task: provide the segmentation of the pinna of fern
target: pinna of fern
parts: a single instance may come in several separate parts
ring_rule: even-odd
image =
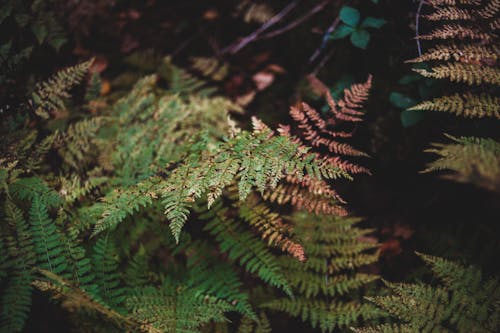
[[[359,333],[396,332],[497,332],[500,328],[500,288],[498,279],[485,277],[480,270],[472,266],[466,267],[442,258],[417,253],[431,269],[434,274],[441,282],[436,286],[423,283],[400,283],[384,282],[392,293],[388,296],[380,296],[367,298],[373,303],[398,320],[398,323],[381,325],[352,330]]]

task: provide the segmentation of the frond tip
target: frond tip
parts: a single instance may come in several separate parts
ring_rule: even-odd
[[[500,144],[493,139],[470,137],[462,137],[458,138],[451,136],[447,136],[455,143],[447,144],[434,143],[427,151],[439,155],[439,159],[432,161],[423,172],[428,172],[445,170],[452,171],[444,177],[462,182],[469,182],[488,189],[500,192]]]
[[[371,302],[387,312],[390,316],[395,318],[400,322],[359,329],[355,329],[355,332],[385,333],[396,332],[456,332],[460,333],[477,332],[497,332],[500,328],[500,297],[499,288],[500,282],[494,278],[485,278],[476,267],[466,267],[442,258],[425,255],[417,253],[426,263],[441,282],[437,286],[421,283],[395,283],[384,281],[392,294],[388,296],[382,296],[366,298]]]

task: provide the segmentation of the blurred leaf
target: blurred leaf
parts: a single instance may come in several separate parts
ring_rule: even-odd
[[[403,110],[400,115],[401,122],[402,124],[405,128],[413,126],[419,122],[425,117],[425,113],[421,111],[415,110]]]
[[[48,33],[47,29],[45,26],[38,23],[34,23],[31,27],[32,31],[36,38],[39,44],[43,44],[42,43],[45,39]]]
[[[402,77],[398,82],[400,84],[405,85],[418,81],[422,79],[422,76],[415,74],[410,74]]]
[[[370,34],[365,30],[357,30],[352,33],[350,39],[352,44],[357,47],[362,49],[366,49],[370,39]]]
[[[49,39],[49,44],[58,52],[61,47],[61,46],[65,44],[68,41],[64,38],[55,38],[50,40]]]
[[[410,107],[416,104],[417,102],[416,100],[412,98],[398,92],[392,92],[389,97],[390,103],[399,108],[405,109]]]
[[[331,39],[340,39],[345,37],[349,35],[356,30],[355,29],[355,28],[343,24],[338,27],[337,28],[330,36]]]
[[[368,17],[362,22],[361,27],[366,28],[376,28],[378,29],[382,27],[386,22],[387,21],[381,18],[369,17]]]
[[[358,25],[360,18],[360,14],[358,10],[354,8],[347,6],[343,6],[340,11],[339,16],[341,21],[353,27]]]

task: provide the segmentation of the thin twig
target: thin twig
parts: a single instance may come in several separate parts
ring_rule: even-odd
[[[308,12],[296,20],[291,22],[283,27],[277,29],[268,33],[258,37],[257,40],[263,39],[267,39],[272,38],[296,27],[313,16],[324,8],[328,3],[332,1],[333,0],[325,0],[314,7]]]
[[[171,58],[173,58],[190,44],[199,34],[200,33],[195,33],[187,39],[185,40],[170,54]]]
[[[340,22],[340,17],[336,17],[328,28],[325,32],[323,36],[321,44],[314,52],[309,59],[309,63],[312,63],[320,54],[325,47],[328,41],[331,34],[336,28]]]
[[[419,36],[419,26],[420,16],[421,10],[425,0],[420,0],[419,3],[416,14],[416,22],[415,20],[416,26],[415,25],[416,31],[416,36],[417,48],[419,56],[422,56],[422,52],[421,47]]]
[[[328,61],[333,55],[335,49],[331,49],[323,58],[313,70],[311,73],[312,74],[316,76],[319,71]]]
[[[296,7],[301,0],[295,0],[289,4],[284,8],[277,14],[270,19],[259,28],[249,35],[233,43],[221,50],[221,54],[229,53],[234,54],[239,51],[248,44],[252,42],[263,32],[278,22],[289,13],[292,9]]]

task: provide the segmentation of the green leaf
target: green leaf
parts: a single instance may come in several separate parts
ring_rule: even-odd
[[[341,21],[351,26],[357,26],[360,20],[360,14],[358,10],[354,8],[347,6],[343,6],[340,11],[339,16]]]
[[[425,113],[421,111],[413,110],[403,110],[400,115],[401,122],[402,124],[405,128],[413,126],[419,122],[425,117]]]
[[[355,30],[351,35],[350,39],[352,44],[357,47],[362,49],[366,49],[370,39],[370,34],[365,30]]]
[[[406,75],[401,78],[398,82],[400,84],[405,85],[421,80],[422,77],[420,75],[414,74],[409,74],[411,75]]]
[[[352,27],[343,24],[339,26],[330,36],[331,39],[341,39],[351,34],[351,33],[355,31],[356,30]]]
[[[416,100],[403,94],[396,92],[392,92],[389,97],[390,103],[399,108],[405,109],[410,107],[416,104],[417,102]]]
[[[47,36],[48,32],[46,27],[43,25],[36,23],[34,23],[31,28],[34,35],[35,35],[38,42],[40,45],[44,41]]]
[[[59,51],[62,45],[63,45],[68,41],[64,38],[55,38],[50,40],[49,39],[49,44],[57,51]]]
[[[376,28],[378,29],[382,27],[386,22],[387,21],[381,18],[369,17],[368,17],[362,22],[361,27],[366,28]]]

